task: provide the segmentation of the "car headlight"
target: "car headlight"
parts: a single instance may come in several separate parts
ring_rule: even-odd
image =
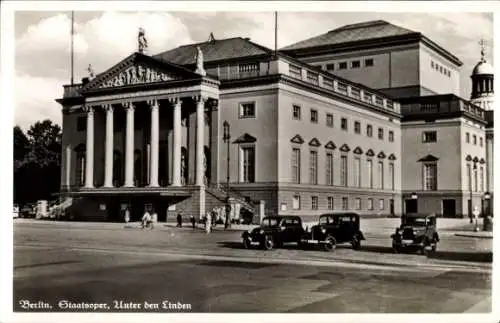
[[[262,228],[259,232],[259,234],[264,234],[264,230]]]
[[[326,229],[324,228],[322,229],[321,230],[321,231],[323,234],[326,233]]]

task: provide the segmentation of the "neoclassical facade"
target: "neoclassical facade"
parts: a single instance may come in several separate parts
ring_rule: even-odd
[[[57,100],[63,107],[63,133],[62,194],[72,198],[71,213],[75,218],[116,221],[122,221],[124,210],[130,210],[133,219],[138,219],[145,209],[155,208],[160,221],[174,215],[202,217],[206,212],[224,206],[229,198],[233,212],[238,209],[256,214],[295,214],[311,220],[321,213],[338,210],[352,210],[362,215],[397,216],[405,212],[411,193],[418,192],[421,210],[443,214],[443,203],[447,203],[446,214],[450,216],[450,200],[455,199],[455,215],[461,215],[468,190],[465,182],[466,160],[454,164],[454,157],[442,154],[456,136],[460,148],[456,156],[466,153],[487,161],[486,151],[479,144],[479,137],[484,137],[485,115],[482,109],[454,95],[444,96],[439,93],[455,87],[455,74],[461,61],[427,39],[415,38],[412,33],[406,40],[401,35],[385,49],[375,49],[383,43],[361,41],[359,54],[350,58],[352,47],[342,56],[321,56],[321,49],[310,46],[296,51],[273,51],[241,37],[217,40],[213,36],[206,42],[182,46],[154,55],[144,54],[145,38],[143,30],[138,51],[107,70],[78,84],[64,86],[64,97]],[[396,60],[389,64],[382,63],[387,55],[412,61],[420,49],[429,52],[434,59],[415,63],[419,74],[441,73],[449,84],[437,83],[415,84],[410,64],[401,69],[395,68]],[[386,76],[393,82],[379,90],[357,82],[360,72],[371,73],[372,68],[392,71]],[[438,144],[411,141],[422,136],[422,132],[437,132]],[[465,145],[466,127],[476,134],[477,145]],[[379,28],[381,21],[359,25],[362,29]],[[437,166],[423,173],[420,168],[433,163]],[[430,177],[439,178],[436,185],[426,184]],[[447,118],[433,118],[446,110]],[[400,98],[394,98],[393,93],[405,94]],[[388,38],[394,31],[388,26]],[[450,68],[442,68],[450,60]]]

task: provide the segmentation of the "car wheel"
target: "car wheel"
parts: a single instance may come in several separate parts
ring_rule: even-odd
[[[243,245],[245,249],[250,249],[251,247],[251,243],[249,239],[248,238],[244,238],[243,241]]]
[[[272,236],[266,236],[264,240],[264,248],[267,250],[272,250],[274,246],[274,240]]]
[[[334,251],[336,247],[336,242],[335,238],[331,236],[327,236],[325,240],[326,241],[324,245],[324,250],[327,251]]]
[[[433,243],[431,248],[432,252],[436,252],[437,248],[437,243],[435,243],[437,242]]]
[[[355,236],[351,242],[352,248],[355,250],[359,250],[361,245],[361,241],[356,237]]]

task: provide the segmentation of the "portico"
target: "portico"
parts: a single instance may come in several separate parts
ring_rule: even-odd
[[[135,53],[107,71],[84,83],[79,90],[81,104],[68,107],[66,112],[86,117],[85,138],[79,145],[83,162],[77,159],[76,163],[84,166],[65,176],[65,185],[73,196],[111,197],[120,195],[122,202],[128,197],[151,196],[167,199],[171,194],[173,198],[169,205],[181,198],[196,195],[200,200],[198,212],[204,215],[204,190],[207,185],[218,183],[217,168],[209,165],[217,165],[219,81],[175,65],[161,62],[140,53]],[[64,159],[66,163],[71,163],[72,157]],[[79,187],[77,178],[82,179]],[[64,165],[68,170],[71,165]]]

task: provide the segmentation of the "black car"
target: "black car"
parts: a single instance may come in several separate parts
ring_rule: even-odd
[[[250,248],[254,245],[257,245],[264,249],[269,250],[273,249],[275,246],[279,247],[286,243],[295,242],[300,244],[304,231],[301,218],[298,216],[271,216],[263,218],[261,225],[250,232],[247,231],[243,232],[242,237],[244,248]]]
[[[400,227],[396,228],[396,232],[391,235],[392,241],[392,246],[395,253],[400,252],[410,248],[416,249],[419,253],[424,254],[428,251],[429,247],[432,251],[436,251],[439,240],[439,237],[436,226],[436,216],[433,214],[407,214],[402,216]]]
[[[346,212],[344,213],[331,213],[319,215],[319,223],[311,228],[310,232],[306,232],[303,238],[302,242],[306,244],[316,244],[321,246],[324,250],[329,251],[334,250],[339,243],[350,243],[355,250],[359,249],[361,245],[361,240],[366,240],[360,229],[360,216],[356,213]]]

